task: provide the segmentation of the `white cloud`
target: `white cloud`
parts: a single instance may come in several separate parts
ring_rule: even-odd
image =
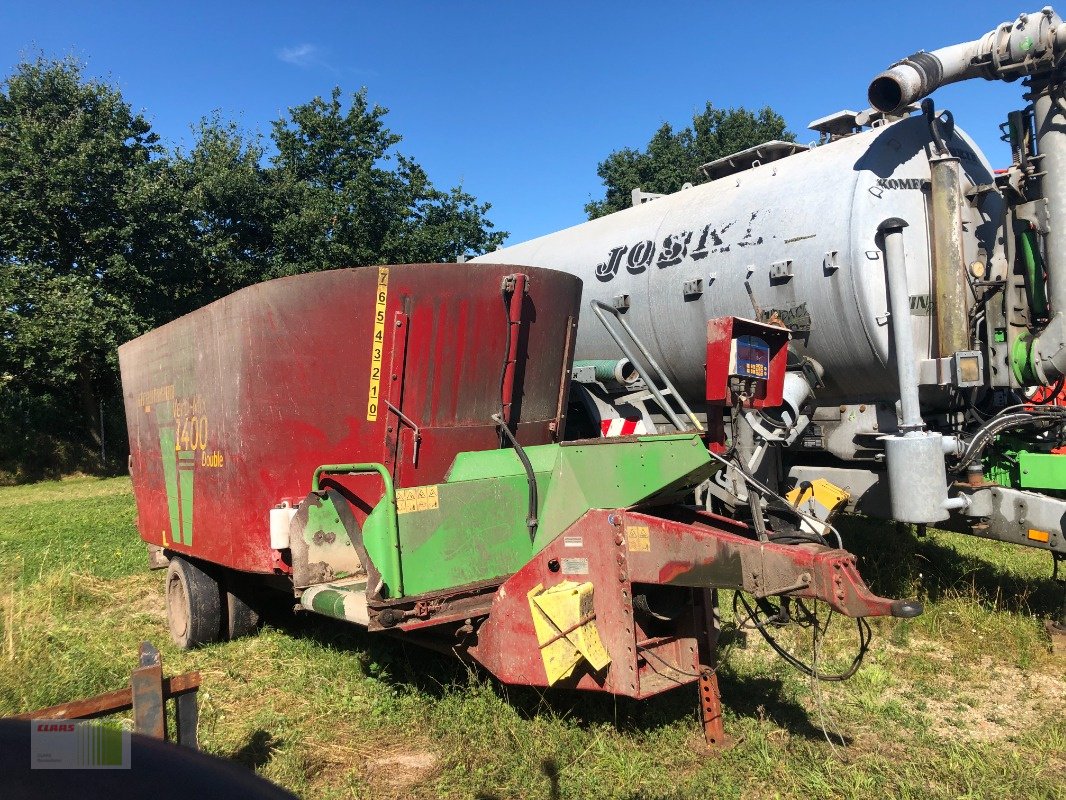
[[[277,57],[282,61],[300,67],[306,67],[321,63],[319,48],[312,44],[305,43],[293,46],[281,48],[277,53]]]

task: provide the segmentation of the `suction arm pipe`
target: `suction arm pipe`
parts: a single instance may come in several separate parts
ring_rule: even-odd
[[[1042,159],[1040,187],[1052,223],[1045,239],[1048,290],[1052,313],[1049,323],[1040,332],[1026,332],[1014,340],[1009,362],[1019,385],[1048,385],[1066,374],[1066,225],[1056,224],[1066,217],[1066,110],[1061,99],[1061,77],[1055,73],[1066,55],[1066,24],[1050,6],[1038,12],[1022,14],[1012,23],[1004,23],[979,39],[907,57],[871,81],[868,94],[872,105],[883,112],[896,113],[944,85],[975,77],[1010,81],[1026,75],[1030,76],[1039,151]]]
[[[903,239],[903,230],[909,223],[899,218],[890,218],[881,223],[878,229],[883,234],[892,331],[899,385],[902,422],[900,432],[920,431],[924,426],[920,411],[918,385],[918,371],[910,319],[910,305]]]
[[[897,113],[928,95],[941,86],[972,78],[1013,80],[1023,75],[1037,74],[1050,71],[1066,51],[1066,25],[1050,6],[1038,12],[1023,13],[1013,22],[1006,22],[977,39],[928,52],[920,51],[902,60],[877,76],[869,85],[868,98],[874,108],[887,113]]]
[[[1066,113],[1059,99],[1062,85],[1055,85],[1048,77],[1032,80],[1031,93],[1037,130],[1037,139],[1041,160],[1040,192],[1046,202],[1050,223],[1044,238],[1047,275],[1047,292],[1052,314],[1048,324],[1035,335],[1027,333],[1016,340],[1011,353],[1015,376],[1022,385],[1051,384],[1066,374]]]

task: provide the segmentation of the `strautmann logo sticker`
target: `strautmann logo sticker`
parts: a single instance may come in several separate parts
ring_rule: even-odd
[[[31,726],[30,769],[130,769],[130,735],[127,729],[116,724],[95,721],[53,720],[33,720]]]

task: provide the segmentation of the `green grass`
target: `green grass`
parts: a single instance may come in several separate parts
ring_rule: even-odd
[[[302,796],[333,797],[627,798],[928,797],[1060,797],[1066,795],[1066,680],[1063,661],[1050,654],[1040,619],[1058,604],[1047,555],[936,531],[921,540],[905,527],[851,521],[844,532],[876,591],[923,597],[927,611],[915,620],[875,620],[876,639],[862,669],[850,682],[817,687],[782,663],[754,636],[725,650],[719,674],[732,747],[711,756],[701,752],[695,690],[689,687],[641,703],[607,697],[502,686],[452,659],[326,619],[292,615],[281,605],[259,636],[184,653],[173,648],[165,631],[161,573],[148,573],[143,545],[137,537],[128,480],[81,479],[0,490],[0,715],[24,711],[124,686],[143,640],[159,645],[167,673],[201,670],[200,737],[204,750],[239,761]],[[844,663],[854,629],[843,619],[832,627],[825,655],[833,663]]]
[[[19,588],[61,572],[75,572],[101,578],[112,578],[135,573],[147,563],[144,548],[136,546],[138,536],[135,525],[135,511],[128,478],[99,479],[84,478],[42,483],[26,486],[0,488],[0,577],[8,587],[14,582]]]

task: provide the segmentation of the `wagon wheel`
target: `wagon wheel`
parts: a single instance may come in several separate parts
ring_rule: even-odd
[[[181,556],[176,555],[171,558],[166,580],[166,602],[168,626],[173,642],[183,649],[190,649],[220,640],[222,631],[221,596],[219,583],[215,578],[191,561]]]
[[[224,622],[223,634],[228,641],[256,633],[261,620],[259,608],[253,589],[231,573],[226,577],[222,594]]]

